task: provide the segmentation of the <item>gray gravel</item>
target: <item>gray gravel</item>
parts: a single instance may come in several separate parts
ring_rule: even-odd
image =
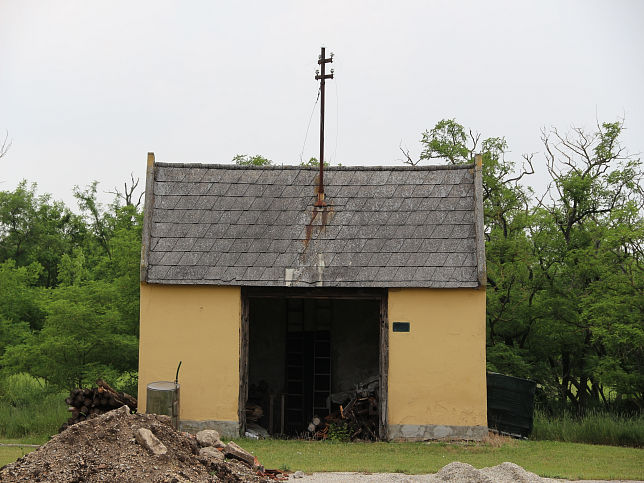
[[[420,482],[437,483],[443,482],[462,483],[545,483],[566,482],[570,480],[544,478],[532,473],[513,463],[506,462],[493,467],[477,469],[467,463],[454,462],[445,466],[437,474],[409,475],[398,473],[377,473],[331,472],[307,474],[298,471],[291,475],[290,480],[304,482],[383,483],[416,483]],[[577,483],[602,483],[607,480],[578,480]],[[613,483],[627,483],[625,480],[613,480]],[[644,483],[640,481],[636,482],[629,479],[629,483]]]

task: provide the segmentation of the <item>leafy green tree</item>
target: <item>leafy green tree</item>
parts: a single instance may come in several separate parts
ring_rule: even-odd
[[[606,400],[606,387],[628,398],[639,407],[644,407],[644,370],[642,345],[644,332],[642,246],[642,210],[644,203],[641,160],[628,154],[618,140],[624,126],[620,122],[600,124],[593,133],[578,128],[563,136],[555,129],[543,133],[548,171],[552,179],[552,188],[540,204],[541,217],[535,227],[535,249],[543,270],[544,284],[543,324],[551,329],[546,332],[546,343],[556,348],[549,361],[559,385],[560,399],[570,403],[582,414],[587,408]]]
[[[13,192],[0,191],[0,262],[11,258],[20,266],[25,266],[37,261],[43,268],[39,281],[42,285],[51,286],[56,285],[58,264],[63,254],[71,251],[85,236],[86,230],[81,220],[60,202],[52,201],[49,195],[36,195],[36,184],[29,185],[23,180]]]
[[[15,261],[10,259],[0,264],[0,316],[9,322],[18,324],[27,323],[34,329],[39,329],[42,325],[44,318],[44,314],[39,306],[39,300],[40,292],[36,286],[43,268],[36,261],[25,267],[17,267]]]
[[[74,215],[61,203],[52,202],[49,196],[37,196],[34,185],[28,188],[24,182],[15,192],[0,192],[0,247],[4,247],[6,259],[0,266],[0,364],[3,376],[24,372],[44,379],[61,388],[90,382],[98,376],[114,381],[129,381],[136,370],[139,296],[139,265],[142,216],[134,191],[135,183],[130,187],[126,184],[126,196],[116,196],[114,202],[105,207],[97,201],[98,183],[93,183],[84,189],[75,189],[82,215]],[[46,279],[42,274],[47,271],[38,261],[42,259],[55,263]],[[47,259],[42,254],[54,254]]]
[[[525,156],[520,171],[515,163],[505,157],[508,147],[504,138],[494,137],[481,140],[481,135],[467,129],[453,119],[439,121],[433,129],[424,132],[421,140],[422,150],[420,157],[414,160],[404,151],[407,164],[415,165],[424,160],[442,159],[451,164],[473,163],[475,152],[480,150],[483,157],[484,210],[487,262],[488,288],[487,292],[488,366],[490,370],[508,373],[523,377],[532,377],[538,361],[534,360],[529,349],[530,332],[536,316],[532,306],[537,288],[534,283],[534,259],[527,231],[530,221],[530,202],[531,190],[519,184],[524,177],[533,174],[532,156]]]
[[[439,122],[434,128],[423,133],[421,156],[415,160],[403,150],[408,164],[414,165],[424,160],[442,159],[451,164],[470,163],[478,150],[483,154],[484,207],[488,278],[487,299],[488,369],[537,380],[542,398],[551,408],[571,406],[580,413],[599,404],[611,405],[609,394],[617,394],[617,399],[640,408],[644,406],[644,283],[642,275],[643,207],[641,161],[625,152],[618,140],[623,127],[619,122],[598,125],[594,133],[575,128],[569,135],[560,135],[555,129],[542,132],[552,189],[538,198],[522,183],[532,172],[532,155],[524,155],[521,167],[506,159],[507,145],[503,138],[482,139],[452,119]]]
[[[96,377],[107,374],[113,377],[136,366],[138,344],[136,336],[130,333],[130,328],[123,321],[116,307],[117,292],[115,287],[102,281],[90,281],[83,284],[66,286],[51,290],[44,303],[47,315],[43,329],[33,334],[23,343],[8,347],[2,359],[3,366],[14,373],[25,372],[62,388],[71,388],[91,384]]]

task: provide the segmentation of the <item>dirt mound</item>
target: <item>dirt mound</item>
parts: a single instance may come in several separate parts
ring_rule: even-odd
[[[452,462],[444,467],[437,473],[433,477],[433,481],[442,482],[467,483],[539,483],[545,481],[537,475],[528,471],[513,463],[505,462],[499,465],[491,467],[483,468],[479,470],[466,463],[456,462]]]
[[[210,458],[199,454],[199,445],[193,436],[176,431],[172,428],[167,417],[143,414],[131,414],[127,405],[94,418],[75,424],[53,438],[39,449],[0,469],[0,481],[5,482],[142,482],[250,482],[271,481],[257,475],[253,469],[234,459]],[[146,449],[141,437],[136,438],[137,433],[145,433],[167,450],[161,454],[154,454],[152,449]]]

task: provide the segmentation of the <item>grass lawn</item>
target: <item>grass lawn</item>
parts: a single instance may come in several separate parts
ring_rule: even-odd
[[[400,472],[411,474],[434,473],[450,462],[457,461],[468,463],[478,468],[497,465],[505,461],[513,462],[541,476],[572,479],[644,479],[644,449],[629,448],[548,441],[524,441],[508,440],[494,444],[480,443],[476,444],[418,443],[339,443],[267,440],[244,440],[237,441],[241,446],[254,453],[266,467],[310,472],[329,471]]]
[[[0,446],[0,467],[12,462],[30,452],[37,449],[29,446],[15,447]],[[28,437],[21,439],[10,439],[4,438],[0,439],[0,443],[9,444],[43,444],[47,442],[48,438],[47,436],[36,436],[32,437]]]
[[[273,440],[260,441],[243,439],[237,441],[241,446],[254,453],[266,467],[310,472],[331,471],[400,472],[411,474],[434,473],[451,461],[462,461],[479,468],[510,461],[542,476],[572,479],[644,479],[644,449],[545,441],[523,441],[507,440],[491,444],[487,443],[470,444],[424,443],[337,443]],[[8,464],[34,449],[29,447],[0,447],[0,466]],[[1,440],[5,443],[18,441]],[[44,441],[32,441],[40,444]]]

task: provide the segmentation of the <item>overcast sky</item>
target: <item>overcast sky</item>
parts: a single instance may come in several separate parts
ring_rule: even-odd
[[[524,152],[541,152],[540,128],[553,125],[565,131],[572,125],[592,128],[596,121],[612,121],[625,116],[627,131],[623,140],[632,153],[644,151],[644,1],[349,1],[174,1],[0,0],[0,130],[8,130],[13,146],[0,163],[0,189],[14,189],[21,178],[38,183],[40,192],[47,192],[75,207],[71,187],[99,180],[103,192],[126,180],[131,172],[143,179],[148,150],[155,152],[157,161],[229,163],[235,154],[262,154],[277,163],[297,164],[318,89],[314,74],[321,45],[334,53],[335,79],[327,82],[327,159],[347,165],[388,165],[401,163],[400,142],[418,154],[421,133],[443,118],[453,118],[486,136],[505,136],[516,159]],[[314,116],[302,158],[318,157],[318,112]],[[544,185],[543,155],[536,154],[538,175],[531,184]]]

